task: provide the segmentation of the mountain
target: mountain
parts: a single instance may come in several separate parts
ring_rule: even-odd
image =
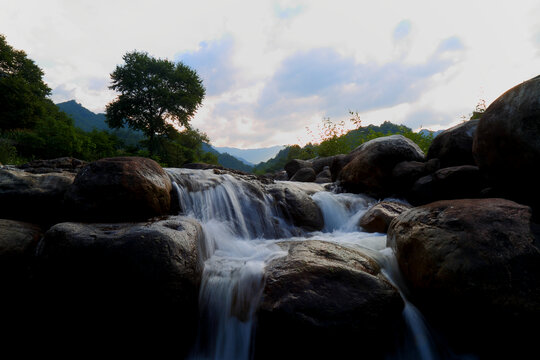
[[[228,153],[233,156],[247,164],[254,165],[268,160],[275,156],[279,151],[286,147],[284,146],[273,146],[265,148],[245,149],[241,149],[230,147],[215,147],[216,150],[222,153]]]
[[[97,114],[85,108],[74,100],[71,100],[66,102],[55,104],[59,109],[74,119],[74,125],[84,131],[89,132],[95,129],[98,130],[106,130],[120,138],[127,146],[137,146],[140,141],[144,139],[144,136],[142,132],[133,130],[129,128],[110,129],[106,121],[106,115],[102,113]]]
[[[218,156],[218,163],[226,168],[248,172],[252,172],[253,168],[253,165],[249,165],[245,163],[239,159],[227,153],[222,153],[217,150],[209,144],[202,142],[202,149],[203,151],[212,153]]]
[[[101,113],[100,114],[96,114],[85,108],[74,100],[72,100],[65,102],[56,104],[58,108],[64,112],[72,117],[74,121],[74,125],[85,131],[89,132],[93,130],[94,128],[98,130],[110,130],[106,122],[105,114]]]

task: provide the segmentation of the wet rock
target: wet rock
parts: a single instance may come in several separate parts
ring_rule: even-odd
[[[173,354],[183,358],[192,346],[197,325],[197,303],[202,261],[198,249],[203,236],[202,228],[195,220],[179,217],[173,217],[153,223],[84,224],[80,223],[63,223],[55,225],[48,231],[39,245],[36,257],[36,279],[39,285],[40,312],[37,316],[35,330],[48,342],[56,343],[60,338],[63,345],[55,350],[60,354],[68,354],[75,349],[87,348],[93,352],[113,351],[132,355],[140,351],[150,351],[158,355]],[[51,332],[48,328],[53,323],[56,331]]]
[[[383,201],[371,206],[360,219],[358,225],[362,227],[367,232],[371,232],[386,233],[391,222],[396,217],[403,212],[411,208],[411,206],[401,203],[387,201]]]
[[[401,135],[394,135],[384,137],[376,138],[361,145],[352,152],[353,158],[341,171],[338,180],[340,185],[348,192],[360,193],[364,193],[377,198],[382,198],[394,195],[398,195],[399,187],[393,180],[392,176],[392,171],[397,164],[404,161],[424,161],[424,155],[422,151],[415,143]]]
[[[436,158],[440,160],[440,166],[443,168],[464,165],[476,165],[472,152],[473,140],[479,121],[477,118],[457,125],[444,131],[434,138],[426,156],[427,160]]]
[[[315,181],[317,183],[322,183],[320,184],[328,183],[332,182],[332,178],[330,170],[328,166],[325,166],[323,170],[317,174]]]
[[[289,161],[289,162],[285,164],[284,168],[287,173],[289,179],[291,179],[300,169],[307,168],[312,168],[312,163],[308,161],[304,160],[296,159],[294,159]]]
[[[305,167],[307,168],[302,168],[297,171],[291,178],[290,181],[307,182],[312,182],[316,180],[316,176],[315,172],[312,167],[311,169],[310,167]]]
[[[154,161],[150,159],[137,157],[119,157],[102,159],[88,164],[78,173],[73,184],[66,193],[65,198],[67,204],[76,218],[87,221],[131,221],[144,220],[156,216],[165,215],[170,213],[172,184],[166,172]]]
[[[304,188],[293,185],[295,183],[287,182],[281,182],[275,184],[267,185],[266,188],[269,193],[274,199],[276,205],[282,212],[286,218],[290,219],[291,223],[307,231],[313,231],[322,230],[324,226],[324,220],[321,211],[310,195],[317,191],[325,190],[319,184],[304,183],[312,188]]]
[[[356,349],[362,348],[362,355],[373,358],[387,350],[380,344],[381,334],[388,333],[396,321],[400,320],[403,303],[397,290],[381,275],[379,266],[370,257],[358,250],[327,242],[312,240],[311,241],[285,242],[277,243],[288,252],[287,256],[273,260],[265,269],[266,283],[258,314],[256,358],[278,358],[283,355],[283,349],[287,349],[287,357],[314,358],[338,358],[349,355]]]
[[[467,199],[440,201],[408,210],[393,221],[388,232],[388,244],[394,248],[402,274],[408,282],[414,299],[427,315],[433,318],[452,339],[458,339],[461,343],[474,339],[471,343],[460,345],[470,349],[475,349],[489,358],[495,356],[521,353],[526,348],[533,346],[529,327],[537,323],[540,317],[540,251],[535,245],[535,235],[532,230],[530,208],[508,200],[492,199]]]
[[[486,175],[491,184],[505,194],[505,197],[532,206],[537,221],[540,217],[538,213],[540,206],[540,193],[537,188],[540,183],[540,173],[538,169],[540,158],[540,75],[505,92],[487,108],[478,125],[473,146],[473,153],[481,172]]]
[[[69,172],[63,172],[40,174],[34,174],[19,170],[0,169],[0,218],[4,218],[25,221],[40,224],[50,224],[64,220],[69,214],[65,212],[64,203],[64,195],[74,181],[75,175]]]
[[[201,163],[187,163],[182,166],[182,168],[193,169],[203,170],[212,169],[219,169],[223,170],[225,168],[224,167],[220,165]]]

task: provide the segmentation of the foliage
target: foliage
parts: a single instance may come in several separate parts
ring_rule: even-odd
[[[111,75],[112,83],[110,88],[120,93],[116,100],[107,105],[106,111],[107,121],[111,128],[117,128],[122,127],[126,124],[133,129],[140,130],[149,138],[147,144],[150,155],[154,155],[160,142],[165,146],[166,140],[156,141],[156,137],[167,137],[171,131],[171,124],[189,128],[189,121],[201,104],[205,94],[205,90],[197,73],[187,66],[180,62],[176,64],[168,60],[156,59],[143,52],[135,51],[124,55],[125,64],[117,66]]]
[[[32,60],[28,59],[24,51],[13,49],[6,41],[5,36],[0,34],[0,130],[6,130],[31,127],[35,125],[37,119],[43,114],[44,108],[44,99],[50,93],[50,89],[42,80],[43,72]]]

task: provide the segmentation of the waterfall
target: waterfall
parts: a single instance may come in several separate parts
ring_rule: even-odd
[[[247,177],[216,173],[210,170],[167,169],[176,187],[182,213],[197,219],[202,223],[205,239],[200,250],[205,260],[199,299],[201,316],[197,343],[191,355],[190,359],[250,359],[253,354],[253,348],[255,320],[254,315],[264,288],[264,268],[269,261],[287,254],[274,244],[276,239],[307,240],[315,236],[319,240],[334,242],[347,246],[360,247],[380,264],[383,273],[400,292],[405,303],[403,314],[406,340],[398,346],[397,354],[390,354],[388,359],[413,359],[430,360],[456,358],[436,340],[420,313],[408,299],[407,290],[401,278],[395,255],[386,245],[386,234],[362,232],[357,224],[362,215],[376,200],[363,195],[349,194],[336,194],[308,184],[290,183],[283,183],[313,193],[312,198],[321,210],[324,220],[323,231],[306,234],[294,227],[274,204],[274,200],[261,183]]]

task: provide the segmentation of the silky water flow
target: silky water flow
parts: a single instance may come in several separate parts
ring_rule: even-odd
[[[199,297],[200,319],[197,342],[190,356],[191,359],[249,359],[253,357],[254,329],[254,316],[264,288],[264,267],[273,259],[287,254],[274,243],[278,240],[307,240],[311,238],[361,248],[380,264],[383,274],[400,292],[405,304],[403,315],[404,330],[395,349],[388,355],[388,359],[410,359],[429,360],[466,358],[456,356],[434,335],[420,312],[407,298],[407,291],[402,280],[393,251],[386,246],[386,235],[363,232],[357,225],[360,218],[375,200],[364,195],[318,191],[311,196],[321,210],[324,220],[323,231],[307,233],[293,226],[260,183],[248,179],[227,174],[217,174],[210,170],[167,169],[177,191],[182,214],[196,218],[202,224],[205,240],[200,249],[204,259],[204,264],[201,288]],[[283,182],[288,186],[307,187],[313,193],[313,185]]]

